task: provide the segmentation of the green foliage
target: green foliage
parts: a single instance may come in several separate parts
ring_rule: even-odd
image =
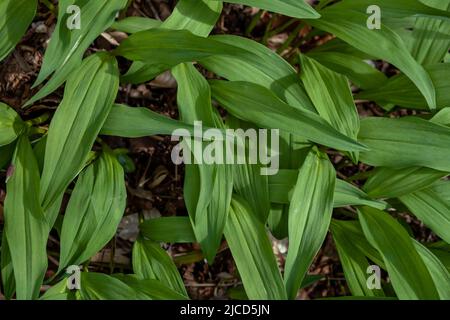
[[[1,293],[6,299],[79,300],[124,300],[189,299],[188,291],[176,266],[204,259],[212,265],[217,254],[229,249],[242,285],[229,291],[229,297],[248,299],[296,299],[300,289],[324,278],[320,276],[307,273],[324,242],[333,239],[348,287],[344,299],[450,299],[450,110],[450,0],[364,0],[322,1],[313,6],[302,0],[179,0],[171,15],[164,21],[142,17],[125,17],[128,0],[59,0],[55,25],[33,88],[35,95],[21,107],[0,102],[0,169],[7,185],[1,234]],[[196,163],[184,165],[184,189],[185,215],[145,219],[139,211],[139,235],[133,244],[131,266],[117,274],[113,255],[109,274],[93,272],[91,258],[111,243],[112,247],[119,224],[127,209],[127,173],[136,169],[123,146],[113,151],[101,135],[134,138],[171,134],[179,128],[184,143],[199,143],[203,152],[211,141],[195,135],[195,121],[203,122],[203,129],[272,129],[280,131],[280,165],[275,175],[261,175],[262,165],[247,161],[235,165]],[[179,119],[173,119],[142,106],[126,106],[118,96],[120,82],[126,85],[144,84],[168,70],[176,81]],[[38,0],[1,0],[0,5],[0,59],[2,66],[23,38],[36,15]],[[259,7],[252,26],[263,13],[272,17],[261,42],[229,34],[211,35],[223,12],[224,2]],[[110,28],[129,34],[111,51],[88,50],[94,41]],[[407,216],[428,227],[440,240],[430,243],[422,240],[403,218]],[[180,258],[167,253],[162,243],[196,243],[197,249]],[[69,266],[83,265],[80,290],[68,290],[68,276],[64,271]],[[65,84],[62,100],[54,112],[40,114],[41,109],[51,109],[43,99]],[[290,31],[295,30],[277,53],[265,45],[269,36]],[[381,29],[369,29],[367,23],[369,5],[381,7]],[[81,28],[70,29],[67,24],[71,4],[81,8]],[[369,269],[375,265],[383,270],[379,288],[368,287]],[[287,253],[274,254],[274,238],[288,238]],[[272,23],[278,15],[290,16],[286,25],[271,35]],[[59,270],[48,270],[48,257],[58,260]],[[60,243],[59,253],[49,249],[48,240]],[[41,296],[44,282],[51,286]],[[301,34],[300,42],[289,42]],[[47,271],[54,271],[53,277],[46,277]]]

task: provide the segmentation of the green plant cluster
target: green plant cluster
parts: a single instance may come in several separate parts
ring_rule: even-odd
[[[59,0],[56,7],[43,0],[57,15],[57,24],[49,42],[35,86],[40,89],[22,108],[28,108],[64,84],[64,96],[45,131],[39,119],[25,121],[9,106],[0,102],[0,168],[8,169],[1,247],[2,294],[9,299],[183,299],[189,298],[175,264],[158,243],[199,242],[206,260],[212,263],[224,236],[243,282],[243,295],[249,299],[295,299],[300,288],[318,279],[306,273],[330,231],[351,293],[356,298],[403,299],[450,299],[450,181],[446,178],[450,171],[450,0],[323,0],[313,7],[302,0],[179,0],[174,12],[164,22],[142,17],[117,18],[117,13],[126,9],[130,0]],[[186,164],[184,198],[188,213],[187,217],[165,217],[143,221],[133,249],[133,274],[108,274],[88,272],[89,259],[113,238],[127,205],[124,172],[116,153],[98,138],[100,134],[130,138],[168,134],[180,127],[192,132],[194,121],[203,121],[208,127],[221,129],[239,127],[279,129],[281,134],[280,169],[275,176],[262,176],[257,164]],[[240,36],[210,34],[222,12],[223,2],[245,4],[290,17],[312,27],[312,35],[333,35],[333,39],[288,61],[262,44]],[[178,83],[177,97],[180,119],[174,120],[144,108],[115,104],[120,83],[143,84],[169,69]],[[0,5],[0,61],[14,50],[35,17],[38,0],[1,0]],[[115,50],[84,56],[89,46],[102,33],[111,28],[130,34]],[[41,293],[47,268],[47,243],[51,230],[56,230],[60,240],[59,269],[53,278],[45,280],[51,289]],[[366,164],[374,169],[348,178],[338,178],[329,156],[330,149],[356,164]],[[407,224],[397,217],[400,211],[416,217],[442,240],[424,243],[415,240]],[[267,230],[278,239],[289,238],[285,267],[280,271]],[[69,265],[84,265],[80,291],[67,290],[65,270]],[[360,117],[354,100],[371,101],[384,109],[384,116]],[[384,272],[380,288],[367,286],[369,265],[378,265]],[[69,29],[66,24],[71,4],[81,8],[81,29]],[[381,29],[369,29],[367,7],[377,5],[381,10]],[[389,78],[367,61],[383,60],[397,69],[397,75]],[[118,67],[117,57],[133,61],[129,70],[121,75]],[[216,81],[204,78],[196,63],[216,75]],[[65,213],[59,214],[64,194],[71,194]],[[224,121],[215,106],[223,107],[229,114]],[[398,117],[397,109],[410,109],[410,116]],[[355,179],[365,181],[361,189],[352,183]]]

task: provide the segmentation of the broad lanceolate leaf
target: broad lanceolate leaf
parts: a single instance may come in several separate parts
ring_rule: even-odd
[[[187,164],[184,191],[186,204],[196,237],[202,248],[208,261],[212,262],[222,239],[223,229],[227,220],[233,186],[233,173],[231,165],[225,164]],[[192,64],[184,63],[173,68],[172,72],[178,83],[177,99],[182,120],[191,124],[195,121],[200,120],[207,126],[215,126],[215,120],[211,103],[211,91],[208,83]]]
[[[6,300],[10,300],[13,298],[15,291],[15,280],[14,271],[9,248],[7,241],[6,234],[4,231],[2,234],[1,250],[0,263],[1,270],[0,270],[2,285],[2,292]]]
[[[80,296],[82,300],[182,300],[186,298],[167,287],[157,280],[144,279],[140,279],[132,275],[118,275],[110,276],[106,274],[90,272],[83,272],[81,275],[81,285]]]
[[[398,198],[407,206],[409,210],[446,242],[450,243],[450,205],[449,200],[439,194],[433,186],[404,195]],[[450,182],[446,181],[437,183],[437,186],[444,185],[450,186]]]
[[[162,23],[160,20],[153,19],[145,17],[140,17],[130,16],[132,17],[127,17],[119,21],[114,22],[110,28],[123,32],[130,33],[134,33],[160,27]]]
[[[242,4],[250,6],[255,7],[293,17],[300,19],[316,19],[320,17],[320,14],[318,13],[310,6],[303,0],[225,0],[225,2],[233,3]]]
[[[336,246],[339,255],[340,261],[342,264],[346,280],[353,296],[365,296],[369,297],[376,296],[384,296],[383,290],[379,289],[368,289],[367,282],[368,275],[367,270],[369,266],[369,262],[363,252],[361,252],[354,244],[360,239],[352,236],[352,233],[348,232],[346,226],[349,222],[334,220],[331,221],[331,230]]]
[[[430,168],[441,171],[450,172],[450,150],[448,147],[450,143],[450,128],[443,126],[418,118],[404,118],[400,119],[382,118],[372,118],[362,119],[359,140],[368,146],[370,150],[361,153],[361,161],[370,165],[392,167],[399,168],[421,166]]]
[[[353,205],[361,205],[370,206],[382,210],[386,208],[387,204],[383,201],[371,199],[367,194],[353,185],[340,179],[336,179],[333,207],[343,207]],[[269,176],[269,193],[271,202],[281,204],[288,204],[291,202],[292,196],[297,180],[298,174],[298,170],[280,169],[277,175]]]
[[[442,109],[433,116],[430,120],[431,122],[448,126],[450,126],[450,107],[447,107]]]
[[[293,107],[299,109],[305,109],[315,112],[315,109],[304,89],[296,71],[289,63],[265,46],[255,41],[237,36],[227,35],[210,36],[210,39],[237,47],[252,52],[252,58],[248,59],[245,55],[216,55],[206,58],[202,58],[199,62],[205,67],[219,76],[231,81],[244,81],[254,83],[265,87],[273,91],[276,96]]]
[[[214,27],[221,14],[223,5],[221,1],[195,0],[180,0],[171,15],[166,19],[162,25],[162,28],[177,30],[188,30],[196,35],[204,37],[208,36]]]
[[[25,129],[25,125],[22,121],[18,114],[11,108],[5,104],[0,102],[0,147],[7,145],[14,141]]]
[[[22,37],[33,20],[36,12],[38,0],[2,0],[0,3],[0,62],[11,52]]]
[[[133,268],[134,272],[139,278],[146,279],[155,279],[160,281],[164,284],[182,295],[188,296],[182,279],[174,263],[167,253],[156,242],[139,237],[133,247]]]
[[[15,277],[17,299],[33,299],[38,297],[47,266],[47,259],[46,246],[49,227],[40,205],[39,196],[39,170],[29,141],[26,135],[22,135],[18,141],[12,163],[14,170],[7,183],[7,195],[5,201],[4,215],[5,223],[5,231]]]
[[[407,108],[420,109],[427,109],[427,104],[423,96],[410,79],[403,74],[401,74],[391,78],[383,85],[379,87],[364,91],[356,95],[356,98],[376,101],[380,104],[392,104]],[[428,72],[434,84],[436,92],[437,105],[438,109],[450,106],[450,82],[448,79],[448,75],[450,72],[450,63],[441,63],[425,66],[426,71]]]
[[[0,169],[2,169],[7,165],[9,164],[12,158],[15,148],[15,142],[14,142],[7,145],[0,147]]]
[[[400,299],[435,299],[440,298],[431,276],[423,260],[415,248],[413,241],[403,227],[395,219],[385,212],[367,207],[363,207],[358,211],[361,225],[364,233],[369,242],[377,249],[382,256],[395,292]]]
[[[317,20],[309,20],[309,23],[318,28],[333,34],[360,50],[381,59],[388,61],[397,67],[407,75],[414,83],[426,99],[428,106],[432,109],[436,109],[436,95],[434,86],[430,76],[424,68],[414,60],[400,36],[393,31],[387,26],[382,24],[381,29],[377,30],[370,30],[367,26],[367,22],[368,16],[363,13],[351,10],[340,10],[336,5],[321,11],[322,18]]]
[[[256,124],[261,127],[279,129],[320,144],[326,145],[340,150],[353,151],[363,150],[365,147],[354,140],[340,133],[316,114],[306,110],[296,109],[285,103],[277,97],[269,90],[259,85],[247,82],[239,82],[211,81],[211,85],[213,97],[225,108],[236,117]]]
[[[424,167],[411,167],[398,169],[396,168],[381,167],[376,168],[365,184],[364,189],[368,194],[370,196],[377,198],[393,198],[414,192],[427,187],[437,180],[449,174],[448,173]]]
[[[297,183],[294,190],[289,210],[289,248],[286,262],[284,278],[288,297],[292,299],[296,297],[302,281],[309,267],[320,248],[326,236],[330,222],[333,208],[333,198],[335,187],[336,174],[334,168],[325,154],[313,149],[308,155],[305,161],[299,171]]]
[[[80,175],[73,191],[65,213],[61,233],[61,249],[59,271],[70,265],[78,265],[87,260],[106,245],[114,235],[125,210],[126,202],[126,191],[123,168],[110,150],[104,150],[99,159],[85,169]]]
[[[126,57],[128,59],[136,61],[152,61],[156,64],[161,64],[166,65],[168,69],[178,64],[185,62],[190,62],[214,55],[240,55],[250,59],[252,55],[251,52],[207,38],[197,36],[188,31],[184,30],[154,29],[136,33],[132,35],[121,43],[121,44],[115,51],[116,54]]]
[[[224,233],[243,282],[246,293],[249,299],[267,300],[286,299],[286,293],[281,275],[277,265],[267,233],[264,225],[251,210],[247,203],[239,197],[233,196],[230,212]]]
[[[195,35],[202,37],[207,37],[213,28],[220,16],[223,6],[221,1],[197,0],[180,0],[172,13],[164,22],[160,27],[164,29],[179,30],[186,30],[191,32]],[[127,73],[123,76],[122,81],[132,83],[141,83],[149,80],[171,67],[159,61],[149,60],[144,61],[135,61],[130,68]]]
[[[41,202],[45,212],[50,208],[60,199],[66,188],[82,169],[93,145],[111,109],[118,90],[119,80],[119,72],[115,58],[103,53],[98,53],[86,59],[78,71],[69,78],[65,90],[65,95],[55,114],[49,127],[41,185]],[[51,225],[57,217],[53,215],[47,217]]]
[[[355,140],[357,139],[359,128],[359,118],[348,80],[345,76],[339,74],[323,66],[315,60],[304,55],[300,55],[300,61],[302,69],[301,74],[301,78],[310,97],[319,115],[332,125],[336,129],[343,134]],[[358,152],[350,153],[352,159],[356,164],[358,161]]]
[[[157,135],[171,135],[174,131],[178,129],[183,129],[188,132],[192,136],[194,136],[194,126],[180,121],[175,120],[163,115],[157,113],[147,108],[139,107],[133,107],[117,104],[112,107],[112,108],[101,130],[101,134],[106,135],[133,138]],[[184,131],[179,130],[180,134]]]
[[[413,240],[416,249],[422,258],[430,273],[440,297],[440,299],[445,300],[450,300],[450,273],[443,264],[433,252],[417,241]]]
[[[450,13],[427,5],[425,1],[421,0],[397,0],[393,1],[385,0],[358,0],[346,1],[344,0],[334,5],[332,9],[338,9],[343,11],[348,10],[354,10],[362,13],[366,13],[369,6],[376,5],[380,7],[383,18],[401,18],[415,16],[425,16],[432,17],[436,19],[447,20],[450,18]]]
[[[80,66],[84,53],[92,42],[105,30],[112,24],[118,11],[125,7],[127,0],[99,0],[95,1],[83,0],[63,0],[59,2],[59,8],[58,21],[48,47],[45,53],[42,67],[34,86],[36,86],[43,82],[47,77],[54,73],[49,82],[26,104],[29,105],[51,93],[66,81],[75,68]],[[77,6],[80,11],[79,16],[74,16],[78,13],[70,9],[72,5]],[[76,19],[79,19],[80,24],[78,29],[77,23]],[[69,28],[72,22],[74,28]]]
[[[161,217],[163,218],[149,219],[144,221],[139,227],[142,235],[156,242],[183,243],[191,243],[196,242],[195,235],[192,226],[188,217]]]
[[[424,65],[430,65],[442,62],[443,59],[450,47],[450,21],[440,20],[428,17],[421,17],[416,20],[411,36],[408,42],[409,47],[412,54],[418,62]],[[450,11],[450,0],[422,0],[422,2],[432,7],[438,8],[438,9]]]
[[[308,56],[314,59],[326,67],[347,77],[357,86],[363,89],[368,89],[378,87],[384,84],[388,79],[386,75],[356,55],[350,53],[333,51],[314,51],[314,50],[307,53]]]

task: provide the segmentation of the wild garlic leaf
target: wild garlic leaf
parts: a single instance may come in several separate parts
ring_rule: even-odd
[[[47,254],[46,249],[49,226],[40,204],[39,197],[39,183],[40,179],[37,163],[27,136],[23,134],[18,140],[12,163],[13,171],[7,183],[7,195],[5,199],[4,217],[5,221],[5,233],[15,277],[16,297],[20,300],[34,299],[38,297],[47,267]]]
[[[335,187],[336,175],[334,168],[326,155],[316,150],[312,149],[300,169],[298,175],[297,183],[294,189],[289,210],[289,247],[286,262],[284,280],[289,299],[295,299],[303,279],[309,268],[309,267],[320,248],[326,236],[331,219],[331,215],[333,210],[333,199]]]
[[[243,4],[248,6],[257,7],[266,10],[301,19],[316,19],[320,17],[320,14],[315,11],[312,7],[303,0],[226,0],[224,1],[230,3]],[[215,1],[219,0],[212,0]]]
[[[159,243],[139,237],[135,243],[134,242],[132,257],[133,261],[132,263],[134,272],[140,279],[155,279],[160,281],[164,284],[182,295],[187,296],[187,293],[182,279],[171,257],[161,247]]]
[[[0,62],[12,51],[23,36],[35,16],[38,2],[37,0],[2,0],[0,3]]]
[[[80,175],[73,190],[65,212],[61,232],[61,242],[59,272],[69,265],[78,265],[83,263],[104,247],[114,236],[125,210],[126,204],[126,191],[123,168],[110,150],[105,149],[97,160],[86,168]]]
[[[341,150],[352,151],[364,150],[365,146],[342,134],[316,114],[308,111],[293,108],[278,98],[269,90],[261,86],[247,82],[231,82],[214,80],[210,81],[212,90],[213,98],[218,101],[221,105],[236,117],[256,124],[261,127],[266,128],[280,129],[311,141]]]
[[[191,243],[196,242],[195,235],[191,225],[189,217],[182,217],[176,216],[174,217],[164,217],[152,219],[148,219],[141,223],[139,227],[142,235],[156,242],[181,243]]]
[[[69,78],[65,90],[64,97],[57,110],[49,126],[41,184],[41,202],[45,212],[53,206],[58,206],[62,195],[69,184],[80,172],[84,166],[93,145],[113,105],[119,87],[119,73],[116,59],[105,53],[97,53],[84,60],[80,69]],[[47,215],[51,226],[56,220],[55,212]]]
[[[435,191],[433,186],[407,194],[403,195],[399,197],[400,201],[420,220],[440,237],[447,242],[450,242],[450,205],[447,199]],[[445,181],[446,184],[449,185],[449,181]]]
[[[377,198],[394,198],[414,192],[429,186],[441,178],[448,175],[448,173],[428,168],[422,167],[392,168],[386,167],[379,167],[374,170],[369,178],[364,185],[364,189],[368,195]]]
[[[395,168],[413,167],[422,166],[446,172],[450,172],[450,150],[448,147],[450,143],[450,128],[440,125],[418,118],[403,118],[399,119],[370,117],[362,119],[359,140],[369,147],[369,151],[361,152],[361,161],[367,164],[375,166],[383,166]]]
[[[208,261],[212,262],[220,245],[230,205],[233,186],[233,173],[231,165],[227,164],[187,164],[185,168],[186,174],[184,192],[186,204],[196,237]],[[211,102],[211,90],[208,83],[192,64],[179,64],[171,70],[178,84],[177,100],[182,120],[191,124],[199,120],[208,126],[214,126],[215,122]]]
[[[276,262],[268,236],[264,225],[250,208],[246,201],[236,196],[233,196],[231,208],[225,228],[224,233],[243,282],[246,293],[249,299],[266,300],[281,299],[286,300],[286,291],[284,287],[282,278]]]
[[[307,92],[311,99],[319,115],[341,133],[356,141],[359,129],[359,117],[348,80],[345,76],[339,74],[325,67],[318,62],[304,55],[300,55],[300,62],[302,70],[300,75]],[[358,152],[351,152],[350,155],[354,163],[358,162]]]
[[[381,59],[388,61],[397,67],[407,75],[420,91],[425,98],[430,109],[436,109],[436,97],[435,88],[428,72],[419,64],[415,61],[401,37],[387,26],[382,24],[380,30],[370,30],[367,26],[368,15],[352,10],[339,10],[335,5],[321,11],[322,17],[317,20],[310,20],[307,22],[315,27],[333,34],[353,46],[362,51]]]
[[[20,116],[16,113],[14,109],[5,104],[0,102],[0,147],[3,147],[12,143],[26,128],[25,123],[21,120]]]
[[[33,86],[36,87],[52,74],[52,77],[38,93],[29,100],[26,104],[26,107],[41,99],[54,91],[68,79],[75,69],[80,67],[84,53],[95,39],[112,24],[118,11],[125,7],[127,0],[98,0],[94,1],[84,0],[61,0],[59,3],[59,10],[57,23],[56,27],[44,56],[44,60],[38,76]],[[68,10],[73,5],[77,6],[80,12],[78,17],[76,11]],[[78,26],[75,19],[79,19],[80,24]]]
[[[400,223],[387,213],[379,210],[367,207],[364,207],[358,210],[359,219],[365,236],[372,246],[376,248],[382,256],[392,284],[395,291],[399,299],[415,300],[420,299],[439,299],[438,293],[431,276],[423,260],[415,248],[413,241]]]
[[[339,258],[342,265],[346,281],[351,291],[352,295],[364,297],[384,296],[384,293],[382,289],[369,289],[367,285],[367,276],[368,278],[367,270],[369,266],[369,262],[364,253],[360,251],[358,247],[354,245],[359,239],[349,232],[346,227],[349,222],[345,221],[333,220],[331,222],[331,230],[338,254],[339,254]]]
[[[386,104],[394,104],[405,108],[420,109],[427,109],[427,104],[424,98],[420,92],[410,79],[403,74],[399,74],[391,78],[382,86],[363,91],[355,96],[357,99],[361,99],[375,101],[381,105]],[[450,82],[448,76],[450,72],[450,63],[440,63],[424,67],[429,74],[434,84],[436,92],[437,105],[438,109],[444,108],[450,106]]]
[[[422,258],[429,271],[438,292],[441,300],[450,300],[450,273],[436,255],[434,255],[432,251],[427,248],[419,242],[415,240],[413,240],[416,249]]]

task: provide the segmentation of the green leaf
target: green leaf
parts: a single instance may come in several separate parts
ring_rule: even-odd
[[[19,115],[10,107],[5,104],[0,102],[0,147],[7,145],[13,142],[26,128]]]
[[[447,173],[428,168],[420,167],[396,168],[380,167],[375,169],[365,184],[364,189],[369,196],[377,198],[395,198],[427,187],[437,180],[447,175]]]
[[[12,163],[13,172],[7,183],[7,195],[5,201],[4,215],[5,223],[5,231],[15,277],[17,299],[33,299],[38,297],[40,288],[47,268],[47,255],[46,251],[47,237],[49,230],[48,224],[39,202],[39,172],[36,160],[27,136],[21,136],[18,140]]]
[[[162,23],[161,21],[145,17],[136,17],[127,17],[119,21],[115,21],[111,26],[111,28],[122,32],[129,33],[134,33],[160,27]]]
[[[15,143],[10,143],[10,144],[0,147],[0,169],[2,169],[11,162],[12,157],[15,149]]]
[[[412,193],[403,195],[399,197],[402,203],[416,216],[426,225],[434,231],[439,236],[447,242],[450,242],[450,204],[448,200],[435,191],[433,186],[420,190],[419,190]],[[450,185],[448,181],[444,181],[445,184]]]
[[[237,196],[233,196],[230,212],[227,223],[224,230],[225,236],[242,279],[245,290],[249,299],[267,300],[280,299],[286,299],[286,294],[281,275],[277,265],[267,233],[264,224],[260,222],[258,218],[245,201]]]
[[[299,171],[296,185],[293,193],[289,211],[289,248],[286,260],[284,279],[289,299],[295,299],[297,295],[302,281],[309,268],[309,267],[320,248],[326,236],[330,222],[333,209],[333,199],[335,187],[336,173],[326,154],[313,150],[308,155],[305,161]]]
[[[439,296],[430,274],[423,260],[415,248],[413,241],[409,236],[405,229],[395,219],[385,212],[367,207],[364,207],[357,211],[363,231],[367,239],[379,252],[382,256],[395,292],[400,299],[437,299]]]
[[[313,26],[333,34],[360,50],[368,54],[373,55],[380,59],[386,60],[396,66],[410,78],[424,96],[430,109],[436,109],[436,95],[434,86],[431,77],[424,68],[414,60],[400,36],[393,31],[387,26],[382,24],[381,29],[377,30],[370,30],[367,26],[367,22],[368,16],[363,13],[351,10],[342,10],[337,8],[340,3],[321,11],[322,19],[307,21]],[[349,1],[346,1],[341,3],[344,4]],[[366,11],[367,5],[364,9]]]
[[[450,47],[450,21],[437,20],[429,17],[422,17],[415,20],[414,28],[411,33],[411,37],[407,43],[414,58],[420,63],[424,65],[431,65],[441,62],[448,51]],[[430,6],[443,10],[450,11],[450,0],[429,0],[423,2]]]
[[[124,179],[124,172],[122,167],[111,151],[106,149],[97,161],[90,165],[80,174],[66,209],[61,232],[61,247],[59,271],[70,265],[78,265],[86,261],[105,246],[115,234],[126,207],[126,189]]]
[[[349,222],[340,221],[336,220],[332,220],[331,225],[331,230],[344,272],[345,278],[353,296],[359,296],[371,297],[378,296],[384,296],[383,289],[369,289],[367,285],[367,280],[368,276],[367,271],[369,263],[364,253],[359,250],[355,245],[355,244],[359,239],[347,230],[346,226]]]
[[[197,36],[188,31],[184,30],[153,29],[136,33],[124,40],[118,48],[114,51],[116,55],[120,55],[134,61],[153,61],[154,64],[162,64],[167,66],[167,69],[184,62],[189,62],[215,55],[239,55],[250,59],[252,55],[251,52],[207,38]]]
[[[441,109],[438,113],[436,113],[430,120],[431,122],[448,126],[450,126],[450,107],[449,107]]]
[[[441,300],[450,300],[450,273],[438,258],[434,255],[432,251],[428,249],[417,241],[413,240],[416,249],[422,258],[428,269],[433,280]]]
[[[363,205],[368,206],[382,210],[387,208],[387,203],[383,201],[377,200],[374,199],[361,190],[355,186],[342,180],[338,179],[336,181],[336,188],[334,198],[334,207],[342,207],[350,205],[354,206],[356,205],[360,206]]]
[[[146,240],[139,236],[133,247],[132,259],[133,269],[134,273],[140,278],[145,279],[155,279],[160,281],[165,285],[171,288],[182,295],[187,296],[187,293],[182,279],[174,263],[167,253],[162,249],[158,243],[150,240]]]
[[[231,3],[242,4],[267,10],[282,14],[287,16],[294,17],[300,19],[316,19],[320,17],[320,14],[318,13],[310,6],[303,0],[225,0],[225,2]]]
[[[68,282],[67,278],[65,278],[59,282],[51,287],[41,296],[40,300],[76,300],[77,291],[72,291],[68,289]]]
[[[113,277],[120,280],[136,291],[136,299],[141,300],[187,300],[187,297],[173,290],[157,280],[149,279],[140,279],[134,275],[128,275],[114,274]]]
[[[302,68],[301,77],[307,92],[311,99],[319,115],[333,126],[337,130],[348,137],[356,140],[359,129],[359,117],[349,84],[348,79],[344,76],[337,73],[323,66],[315,60],[304,55],[300,55],[300,63]],[[354,163],[358,163],[358,152],[352,152],[350,155]]]
[[[208,261],[212,262],[222,239],[223,229],[227,220],[233,186],[233,172],[231,166],[227,164],[187,164],[185,168],[186,174],[184,188],[184,197],[195,235]],[[208,83],[192,64],[179,64],[171,70],[178,84],[177,100],[182,121],[192,124],[198,120],[209,126],[215,126],[215,120],[211,103],[211,91]],[[190,143],[191,139],[185,139]]]
[[[342,207],[353,205],[364,205],[373,207],[382,210],[386,208],[387,204],[383,201],[371,199],[367,194],[355,186],[340,179],[336,179],[333,208]],[[292,169],[280,169],[278,174],[268,177],[269,181],[269,189],[270,201],[274,203],[287,204],[291,202],[293,190],[296,184],[298,174],[298,170]]]
[[[450,143],[450,128],[446,127],[418,118],[404,118],[400,119],[382,118],[372,118],[364,118],[361,122],[361,127],[359,136],[359,140],[369,147],[370,151],[361,152],[361,161],[367,164],[375,166],[383,166],[396,168],[421,166],[443,171],[450,172],[450,150],[448,147]]]
[[[139,294],[133,288],[122,281],[106,274],[89,272],[82,272],[80,282],[81,287],[80,294],[82,300],[137,300]]]
[[[45,214],[54,205],[59,206],[58,201],[71,181],[77,176],[84,166],[93,145],[111,109],[118,90],[119,80],[119,72],[115,58],[103,53],[98,53],[86,59],[79,70],[68,79],[63,100],[59,106],[51,122],[48,133],[41,185],[41,201]],[[51,226],[57,217],[53,214],[47,217]]]
[[[393,1],[387,0],[354,0],[350,1],[342,1],[332,6],[333,9],[344,11],[347,10],[354,10],[363,13],[367,13],[367,8],[371,5],[376,5],[380,7],[382,14],[382,18],[397,18],[395,19],[414,16],[414,17],[423,16],[432,17],[436,19],[448,20],[450,17],[450,13],[444,10],[440,10],[429,6],[423,3],[426,1],[412,0],[397,0]]]
[[[297,136],[303,137],[314,142],[338,149],[343,150],[354,151],[363,150],[365,147],[352,139],[345,136],[333,128],[324,120],[317,115],[309,111],[305,110],[296,109],[285,103],[278,98],[269,90],[261,86],[247,82],[229,82],[228,81],[210,81],[212,90],[213,98],[237,118],[255,123],[261,127],[277,129],[283,130]]]
[[[115,104],[111,110],[101,130],[101,134],[106,135],[133,138],[157,135],[171,135],[175,130],[180,129],[186,130],[194,137],[194,126],[180,121],[175,120],[163,115],[157,113],[147,108],[139,107],[131,107],[119,104]],[[180,130],[178,131],[181,133],[184,131]]]
[[[223,6],[221,1],[217,2],[205,0],[182,0],[178,2],[171,15],[162,23],[161,28],[165,29],[180,30],[187,30],[200,37],[207,37],[214,27],[220,16]],[[158,62],[155,63],[153,59],[144,61],[135,61],[126,74],[122,77],[122,81],[135,84],[145,82],[153,78],[164,71],[175,65],[175,64],[169,66],[166,64]]]
[[[154,241],[158,242],[181,243],[191,243],[196,242],[195,235],[192,226],[188,217],[163,217],[161,218],[149,219],[140,224],[140,230],[142,235]]]
[[[286,61],[267,47],[255,41],[237,36],[229,35],[216,35],[209,38],[211,39],[226,44],[241,48],[252,52],[252,56],[250,59],[244,55],[216,55],[201,59],[200,64],[219,76],[231,81],[245,81],[260,85],[269,89],[280,99],[292,106],[298,109],[305,109],[315,112],[315,109],[298,78],[297,71]]]
[[[15,47],[27,30],[33,19],[36,13],[38,0],[2,0],[0,3],[0,61],[2,61]]]
[[[46,96],[55,90],[69,78],[73,72],[75,68],[79,68],[84,54],[93,41],[104,31],[111,26],[118,11],[125,7],[127,0],[99,0],[95,1],[83,0],[62,0],[59,4],[59,8],[58,21],[48,47],[44,56],[44,60],[37,79],[33,86],[36,87],[52,74],[52,77],[40,91],[27,102],[26,106],[30,105]],[[69,29],[68,23],[73,17],[74,13],[67,10],[70,5],[75,5],[79,7],[80,11],[80,28]]]
[[[2,283],[2,292],[5,297],[5,299],[10,300],[13,298],[15,291],[15,279],[13,266],[5,232],[3,232],[2,235],[0,263],[1,267],[0,271]]]
[[[306,54],[326,67],[347,77],[357,86],[363,89],[375,88],[384,84],[388,79],[386,75],[356,55],[343,52],[327,51],[311,51]]]
[[[166,19],[162,25],[162,28],[177,30],[188,30],[194,34],[203,37],[208,36],[213,29],[221,14],[223,6],[222,1],[194,0],[180,0],[171,15]]]
[[[356,99],[361,99],[375,101],[381,105],[388,104],[392,104],[407,108],[418,109],[427,109],[427,104],[420,92],[411,81],[402,73],[391,78],[383,85],[379,87],[364,91],[356,95]],[[430,65],[425,67],[433,82],[435,87],[437,104],[438,109],[450,106],[450,82],[448,79],[448,75],[450,71],[450,63],[441,63]]]

